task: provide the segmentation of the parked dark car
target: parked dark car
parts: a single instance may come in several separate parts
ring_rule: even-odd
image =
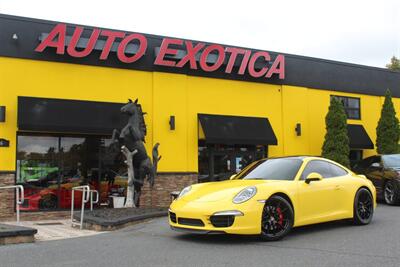
[[[377,197],[383,199],[387,204],[392,205],[400,205],[400,154],[389,154],[387,155],[379,155],[373,156],[366,158],[355,165],[353,169],[356,173],[365,175],[369,179],[373,182],[377,190]]]

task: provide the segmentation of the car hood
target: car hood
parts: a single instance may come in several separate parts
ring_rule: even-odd
[[[275,183],[281,181],[273,180],[228,180],[226,181],[205,183],[193,185],[191,191],[181,198],[179,201],[185,201],[206,202],[210,202],[219,201],[225,199],[231,199],[243,189],[249,186],[256,186],[262,184],[266,184]]]
[[[391,167],[387,169],[393,176],[395,178],[399,179],[400,177],[400,167]]]

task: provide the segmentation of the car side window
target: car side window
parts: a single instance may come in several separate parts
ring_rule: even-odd
[[[308,162],[308,163],[304,170],[302,174],[302,179],[305,180],[308,175],[313,172],[316,172],[322,175],[323,178],[327,178],[330,177],[331,173],[330,170],[329,165],[325,164],[325,162],[320,160],[315,160]]]
[[[332,177],[337,177],[346,175],[349,173],[346,170],[334,164],[328,163],[330,166],[332,174]]]
[[[313,160],[308,163],[303,172],[301,178],[303,180],[305,180],[308,175],[313,172],[316,172],[322,175],[323,178],[330,178],[347,175],[347,171],[340,167],[334,164],[325,161],[319,160]]]

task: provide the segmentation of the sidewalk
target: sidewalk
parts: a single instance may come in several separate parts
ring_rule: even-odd
[[[21,221],[20,224],[22,226],[34,228],[38,230],[38,232],[35,236],[35,241],[44,241],[65,239],[79,237],[88,236],[105,233],[103,232],[88,230],[79,230],[79,228],[75,228],[71,227],[71,222],[68,220],[62,219],[64,220],[54,220],[32,221]],[[4,224],[17,225],[15,221],[11,222],[3,222]]]

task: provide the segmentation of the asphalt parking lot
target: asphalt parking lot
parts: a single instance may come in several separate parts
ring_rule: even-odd
[[[12,245],[0,247],[0,266],[4,267],[51,266],[83,266],[87,267],[96,266],[226,266],[400,266],[400,207],[392,207],[380,204],[377,209],[372,223],[367,226],[354,226],[344,221],[297,228],[283,240],[276,242],[262,242],[256,237],[221,235],[213,235],[205,236],[182,234],[170,230],[166,218],[159,218],[117,231],[99,235],[62,240],[38,242],[32,244]]]

